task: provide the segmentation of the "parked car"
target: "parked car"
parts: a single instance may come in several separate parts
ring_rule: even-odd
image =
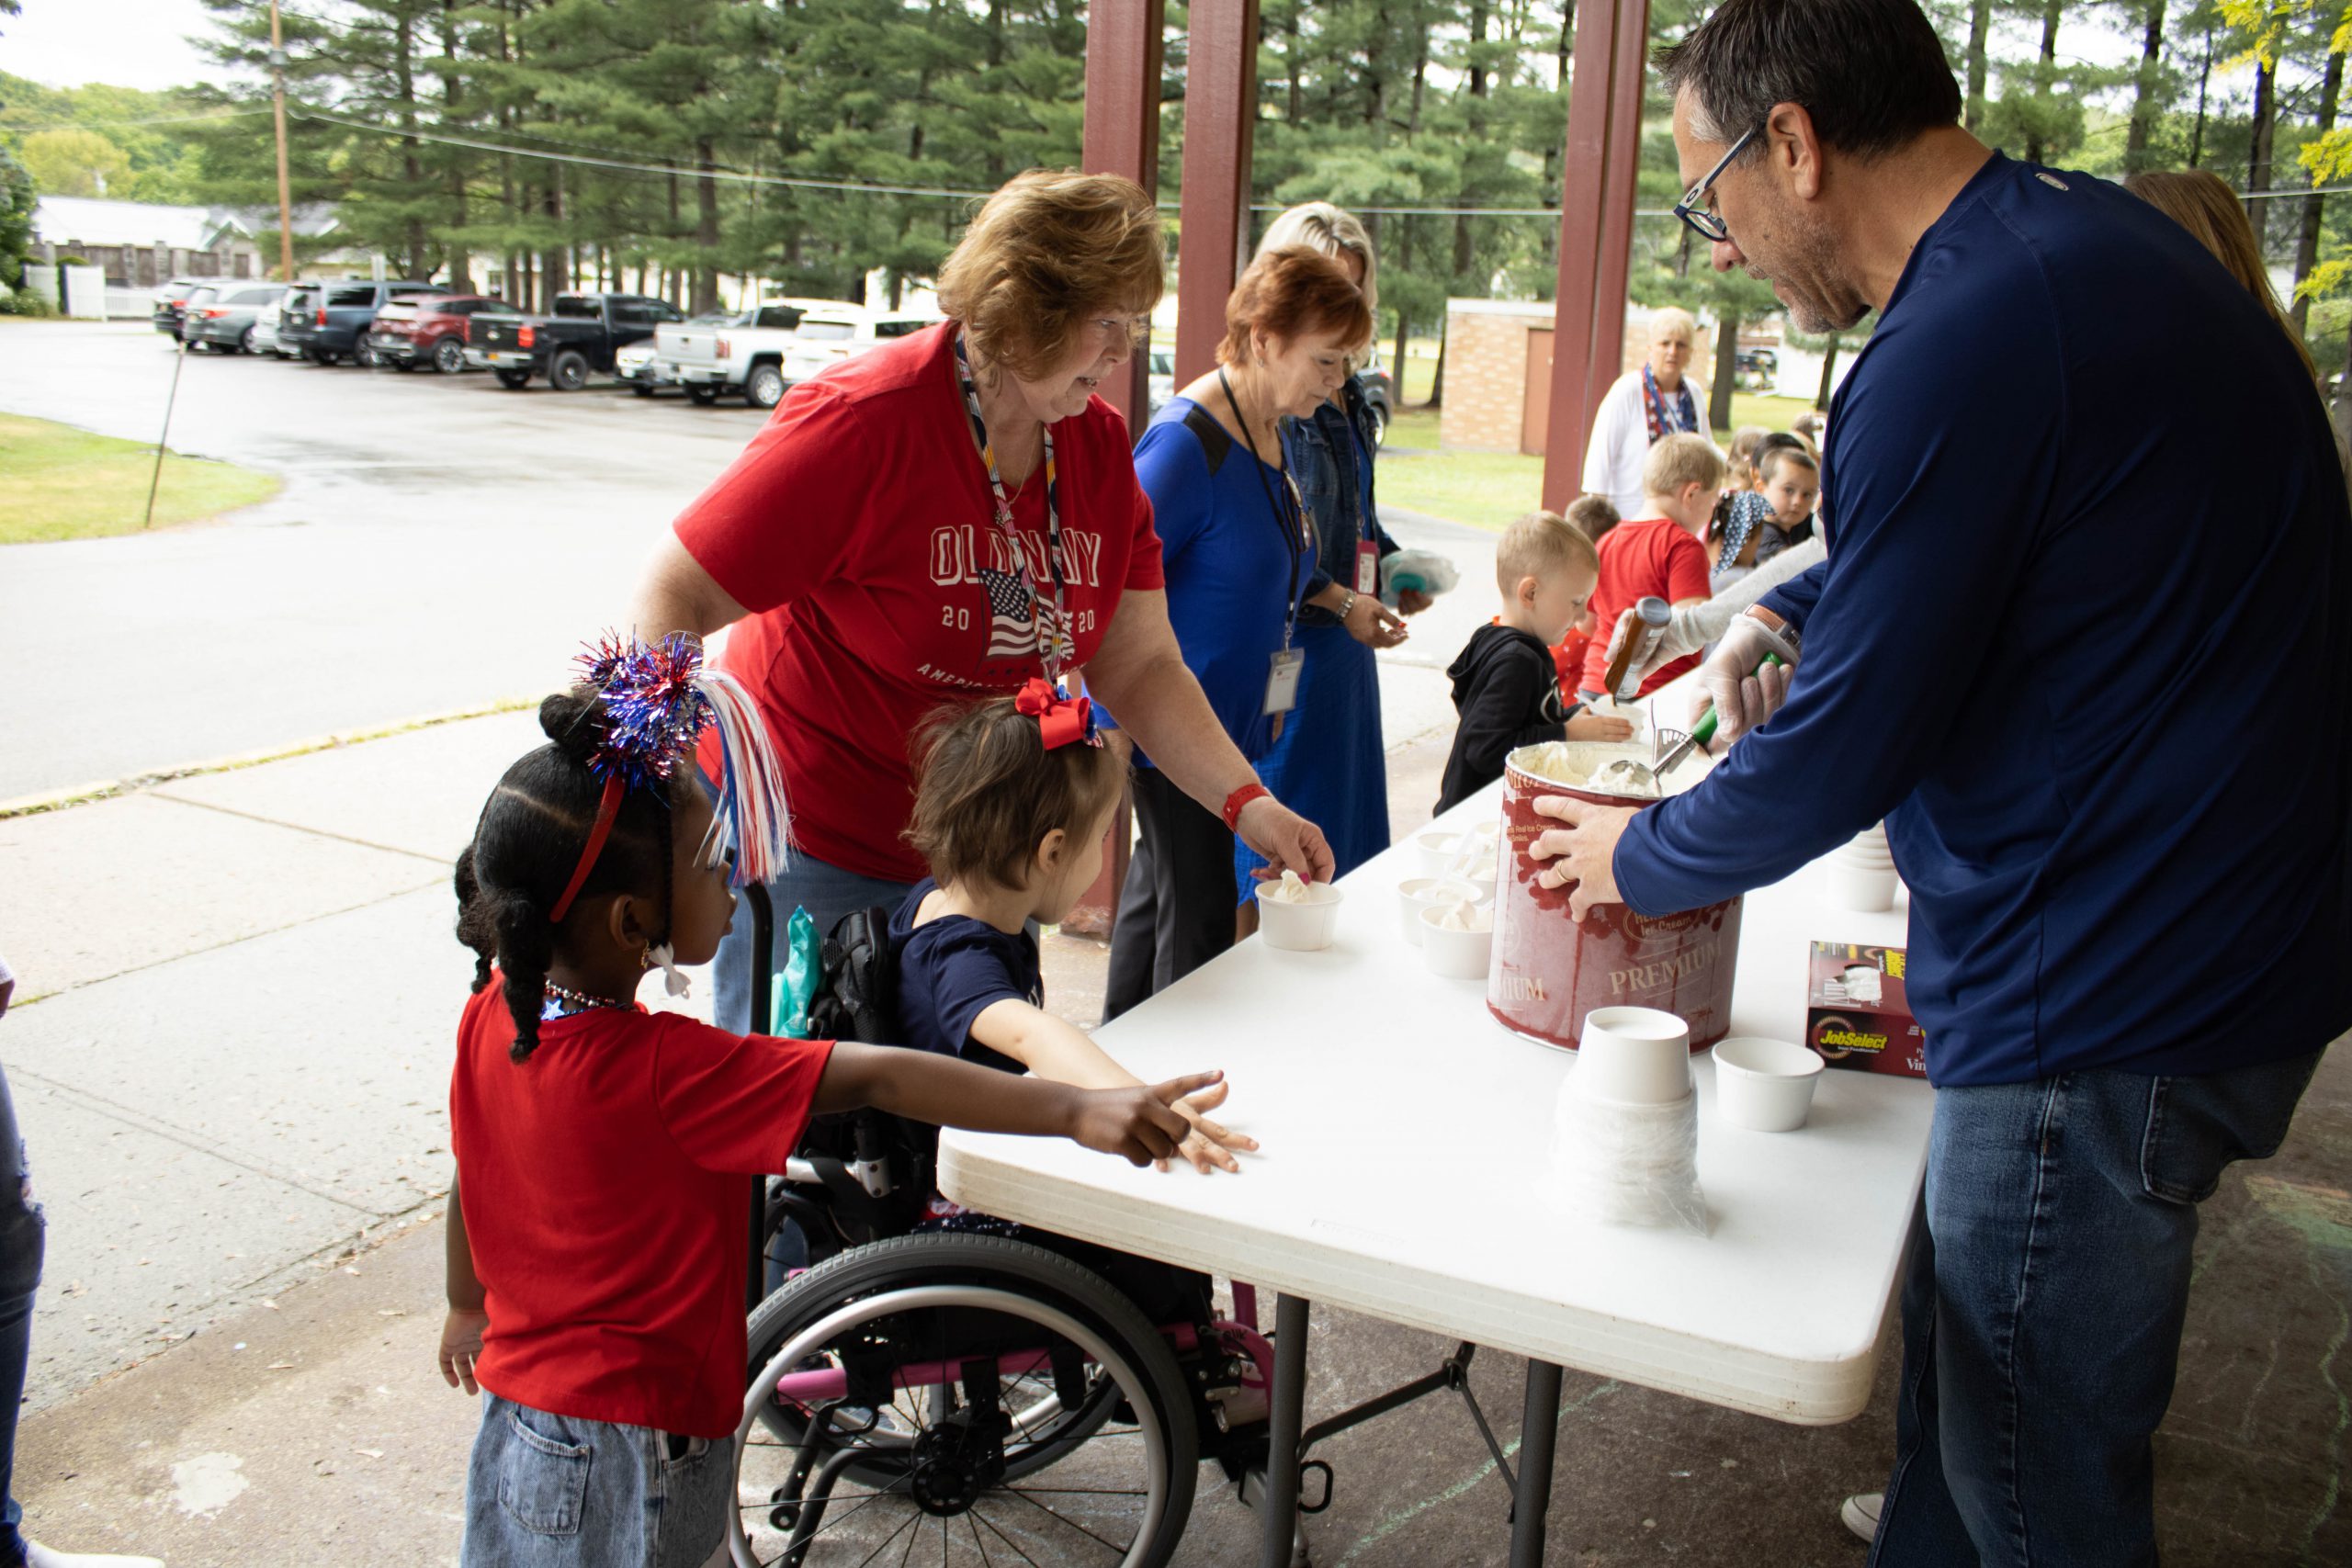
[[[1364,364],[1357,368],[1367,403],[1373,414],[1373,445],[1375,452],[1385,446],[1385,436],[1393,417],[1395,394],[1393,379],[1382,362],[1379,348],[1375,344]]]
[[[280,326],[281,353],[288,343],[315,363],[325,367],[347,358],[365,364],[373,358],[365,346],[365,337],[380,308],[392,302],[447,291],[424,282],[379,282],[364,279],[327,280],[305,286],[304,310],[288,312]]]
[[[792,345],[784,353],[778,371],[780,391],[891,339],[904,336],[933,324],[939,318],[907,313],[874,311],[861,308],[848,310],[810,311],[794,331]]]
[[[200,288],[210,288],[221,280],[184,276],[173,277],[152,291],[151,321],[157,331],[179,339],[186,303],[190,294]]]
[[[655,340],[648,339],[626,345],[615,354],[615,376],[640,397],[651,397],[662,387],[675,384],[674,377],[659,355]]]
[[[368,331],[367,346],[376,360],[404,372],[425,365],[443,374],[455,374],[466,368],[465,352],[473,316],[488,313],[514,314],[514,307],[494,297],[469,294],[432,294],[388,303],[378,311]]]
[[[1174,363],[1172,348],[1154,348],[1148,351],[1148,413],[1155,414],[1174,397]]]
[[[858,308],[847,301],[788,299],[765,301],[711,327],[690,322],[661,329],[657,335],[661,360],[695,402],[707,405],[724,394],[741,393],[752,408],[773,408],[785,390],[779,367],[795,341],[797,325],[812,313],[854,313]]]
[[[659,325],[682,321],[684,314],[662,299],[622,293],[575,293],[557,295],[552,313],[543,316],[485,314],[476,318],[467,362],[490,367],[508,389],[522,389],[536,374],[562,392],[582,389],[594,371],[616,372],[618,350],[652,337]]]
[[[184,338],[191,348],[231,353],[260,353],[258,343],[259,321],[265,311],[273,311],[287,291],[286,285],[272,283],[226,287],[198,303],[191,303],[185,315]]]

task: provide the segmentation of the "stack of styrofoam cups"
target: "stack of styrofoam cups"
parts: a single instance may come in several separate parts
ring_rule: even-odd
[[[1606,1224],[1680,1228],[1704,1235],[1707,1216],[1696,1177],[1697,1117],[1686,1023],[1672,1014],[1644,1008],[1614,1007],[1591,1010],[1579,1032],[1577,1063],[1560,1092],[1555,1136],[1555,1194],[1566,1217]]]
[[[1884,826],[1880,823],[1833,852],[1826,858],[1833,896],[1841,905],[1856,910],[1879,911],[1892,909],[1898,879],[1889,849]]]

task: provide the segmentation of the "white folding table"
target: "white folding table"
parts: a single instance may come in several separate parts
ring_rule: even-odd
[[[1262,1140],[1241,1177],[1136,1168],[1064,1143],[946,1131],[940,1143],[939,1184],[955,1201],[1060,1233],[1278,1291],[1271,1455],[1265,1512],[1266,1564],[1288,1564],[1298,1495],[1309,1300],[1524,1356],[1529,1362],[1510,1562],[1533,1566],[1541,1560],[1562,1367],[1571,1367],[1796,1424],[1837,1424],[1864,1409],[1925,1168],[1932,1097],[1925,1083],[1864,1072],[1825,1072],[1805,1128],[1784,1135],[1741,1131],[1714,1117],[1712,1060],[1698,1061],[1699,1171],[1712,1225],[1709,1235],[1596,1226],[1565,1217],[1553,1203],[1550,1154],[1555,1102],[1572,1055],[1512,1035],[1486,1010],[1484,983],[1434,976],[1398,931],[1396,885],[1419,869],[1408,840],[1341,879],[1346,897],[1333,947],[1302,954],[1248,941],[1100,1032],[1105,1049],[1148,1081],[1209,1067],[1227,1070],[1233,1093],[1221,1117]],[[1809,942],[1817,940],[1901,945],[1907,909],[1862,914],[1835,906],[1819,865],[1746,897],[1732,1013],[1733,1033],[1802,1039]],[[1432,824],[1458,830],[1498,813],[1499,784]]]

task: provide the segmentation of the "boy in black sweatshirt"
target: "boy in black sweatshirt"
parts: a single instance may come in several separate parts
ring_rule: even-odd
[[[1536,512],[1519,518],[1506,531],[1497,549],[1497,576],[1504,610],[1498,621],[1477,630],[1449,670],[1459,722],[1436,810],[1442,813],[1502,775],[1509,752],[1521,746],[1565,739],[1598,741],[1627,739],[1632,727],[1622,718],[1595,714],[1562,697],[1551,650],[1583,613],[1598,579],[1597,551],[1586,535],[1555,513]]]

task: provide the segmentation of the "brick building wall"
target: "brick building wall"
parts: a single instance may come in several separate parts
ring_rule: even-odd
[[[1511,452],[1541,449],[1541,441],[1524,446],[1529,357],[1533,333],[1553,328],[1555,310],[1549,302],[1451,299],[1448,304],[1444,407],[1441,411],[1440,444],[1446,449]],[[1648,310],[1628,307],[1621,372],[1640,368],[1648,353]],[[1692,360],[1686,372],[1702,400],[1710,384],[1712,332],[1703,324],[1697,333]]]

